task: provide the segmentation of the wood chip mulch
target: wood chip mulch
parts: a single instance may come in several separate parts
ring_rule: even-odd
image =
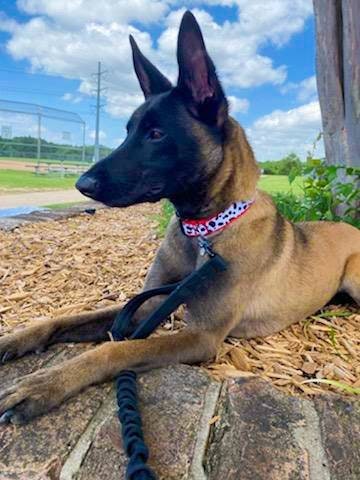
[[[12,232],[0,232],[0,330],[3,334],[34,319],[51,317],[119,304],[123,304],[141,289],[145,275],[160,242],[156,234],[156,216],[160,210],[158,205],[142,205],[125,209],[110,209],[100,210],[93,216],[84,214],[64,220],[44,222],[26,225]],[[222,346],[215,361],[203,366],[217,378],[250,376],[257,375],[272,382],[276,387],[289,394],[298,395],[311,395],[330,390],[349,394],[360,393],[360,310],[355,307],[333,306],[271,337],[248,340],[229,338]],[[174,314],[159,332],[160,336],[175,331],[183,325],[181,311]]]

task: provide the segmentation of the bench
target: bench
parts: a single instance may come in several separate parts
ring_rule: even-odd
[[[34,170],[35,174],[42,174],[59,173],[64,176],[69,175],[78,175],[84,172],[88,169],[88,165],[69,165],[55,164],[48,162],[41,162],[39,163],[26,165],[26,167]]]

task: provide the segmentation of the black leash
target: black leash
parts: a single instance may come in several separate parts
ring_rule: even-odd
[[[209,258],[201,267],[190,274],[182,281],[152,289],[141,293],[130,300],[116,317],[111,329],[111,333],[114,340],[119,341],[126,339],[142,339],[148,336],[175,310],[201,288],[206,286],[206,281],[211,280],[217,273],[227,270],[227,262],[219,255],[213,252],[207,240],[201,239],[199,243],[202,254],[207,254]],[[116,379],[116,390],[119,420],[122,426],[122,435],[124,447],[129,459],[126,474],[126,480],[156,480],[156,476],[147,464],[149,453],[143,437],[141,418],[138,407],[136,373],[132,371],[122,371]],[[134,329],[131,325],[132,317],[140,306],[148,299],[163,294],[169,295],[159,307]]]

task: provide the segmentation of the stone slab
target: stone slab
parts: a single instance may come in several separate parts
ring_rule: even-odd
[[[90,388],[66,402],[58,409],[23,426],[5,425],[0,425],[0,480],[53,480],[58,479],[63,464],[96,413],[108,397],[110,390],[110,384]],[[2,381],[6,384],[13,378],[30,373],[40,368],[45,368],[71,357],[84,351],[89,346],[78,345],[70,347],[57,346],[39,355],[30,355],[19,360],[0,367]]]
[[[0,218],[0,230],[11,231],[24,225],[41,221],[47,221],[64,219],[79,215],[87,209],[93,209],[100,210],[98,209],[108,208],[97,202],[81,202],[80,204],[72,207],[63,208],[46,211],[35,211],[31,213],[19,215],[12,217],[8,217]]]
[[[318,413],[321,433],[324,448],[329,464],[332,480],[360,480],[360,402],[357,398],[342,397],[335,395],[323,395],[314,399],[315,407]]]
[[[138,383],[145,438],[150,450],[150,464],[160,480],[356,480],[360,478],[360,405],[358,399],[334,395],[324,395],[311,399],[287,396],[277,390],[269,383],[257,378],[230,380],[221,384],[214,381],[200,368],[181,365],[155,370],[139,375]],[[113,480],[125,477],[126,459],[123,449],[116,412],[115,397],[110,384],[89,388],[49,414],[24,426],[0,426],[0,480]],[[0,368],[2,380],[55,364],[80,353],[92,345],[62,345],[37,356],[29,356]]]
[[[139,393],[143,422],[145,439],[150,449],[150,457],[149,464],[156,473],[159,480],[176,480],[192,478],[192,464],[194,460],[194,455],[201,455],[197,446],[197,439],[202,427],[202,417],[209,389],[214,386],[219,389],[220,385],[213,381],[201,369],[182,365],[159,369],[139,376]],[[92,446],[82,466],[78,480],[98,480],[102,479],[113,480],[125,477],[125,469],[126,461],[119,432],[118,421],[114,412],[105,422],[96,435]],[[210,408],[208,414],[211,419],[213,413]]]
[[[310,401],[287,396],[274,389],[269,383],[258,378],[231,380],[225,384],[218,406],[219,421],[214,424],[211,434],[205,461],[205,467],[209,480],[329,480],[326,459],[322,448],[316,423],[310,424],[316,414]]]

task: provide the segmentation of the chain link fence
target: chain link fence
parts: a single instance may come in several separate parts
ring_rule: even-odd
[[[84,121],[77,113],[29,103],[4,100],[0,100],[0,160],[5,158],[14,159],[28,159],[38,164],[43,163],[76,163],[82,164],[92,162],[94,153],[93,146],[85,146],[85,139],[86,125]],[[105,156],[111,150],[103,147],[100,155]]]

